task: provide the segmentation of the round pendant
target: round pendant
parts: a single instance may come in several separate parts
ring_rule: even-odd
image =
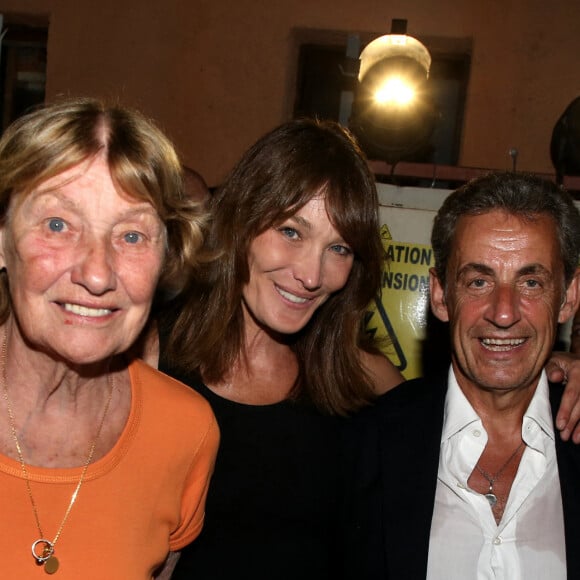
[[[41,565],[49,559],[52,555],[54,551],[53,543],[48,540],[44,539],[40,539],[35,541],[32,545],[32,554],[38,564]],[[41,554],[36,553],[38,548],[42,550]]]
[[[497,501],[497,497],[492,493],[488,493],[484,495],[487,500],[492,508],[496,505]]]
[[[46,561],[44,565],[44,570],[46,574],[50,574],[51,575],[58,571],[59,566],[59,562],[57,558],[55,556],[51,556]]]

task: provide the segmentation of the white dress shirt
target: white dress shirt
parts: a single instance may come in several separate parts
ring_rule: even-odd
[[[501,522],[497,525],[487,499],[467,486],[467,481],[487,443],[487,434],[480,419],[459,387],[451,368],[446,400],[434,513],[431,528],[427,580],[566,580],[565,540],[562,503],[556,458],[553,423],[549,404],[547,379],[544,372],[523,419],[522,437],[526,445],[505,509]]]

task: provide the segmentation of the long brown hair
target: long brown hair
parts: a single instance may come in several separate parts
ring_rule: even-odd
[[[205,248],[220,257],[205,267],[200,278],[193,281],[186,300],[182,302],[164,355],[170,363],[209,382],[220,382],[244,352],[244,327],[242,311],[242,289],[249,279],[248,250],[256,236],[287,219],[317,195],[323,193],[331,222],[354,252],[353,266],[346,285],[320,306],[308,324],[296,336],[288,337],[298,360],[299,374],[293,395],[310,401],[320,409],[328,413],[345,414],[362,406],[372,399],[372,383],[361,365],[359,349],[376,350],[363,328],[364,315],[370,302],[379,293],[382,255],[378,223],[378,203],[375,182],[364,157],[350,133],[335,123],[302,119],[285,123],[267,134],[248,150],[210,202],[210,225]]]

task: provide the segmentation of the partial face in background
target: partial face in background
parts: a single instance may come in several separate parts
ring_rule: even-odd
[[[293,334],[305,327],[318,307],[326,301],[330,295],[343,288],[348,279],[354,259],[352,251],[332,224],[327,214],[324,196],[317,196],[312,199],[293,216],[280,224],[273,226],[255,238],[250,246],[248,259],[250,278],[243,291],[246,320],[275,333]]]
[[[549,216],[539,215],[531,222],[498,209],[481,215],[461,217],[454,240],[454,250],[447,265],[447,289],[442,288],[432,270],[431,275],[431,305],[434,313],[439,319],[450,322],[454,369],[461,386],[494,391],[509,391],[535,385],[553,347],[558,323],[564,322],[574,313],[578,300],[578,276],[566,290],[564,280],[564,272],[555,224]]]
[[[161,269],[165,250],[165,228],[153,206],[147,202],[137,201],[117,191],[104,158],[97,156],[48,180],[22,199],[18,195],[12,200],[7,225],[2,229],[1,262],[7,269],[13,307],[12,312],[25,339],[35,348],[72,363],[83,364],[99,361],[113,354],[122,352],[131,346],[146,322]]]

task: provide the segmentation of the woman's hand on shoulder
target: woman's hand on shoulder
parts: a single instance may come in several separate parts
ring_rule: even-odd
[[[572,439],[576,444],[580,443],[580,355],[567,352],[553,352],[546,366],[546,371],[548,378],[551,382],[564,382],[566,386],[561,400],[559,409],[556,418],[556,426],[560,433],[561,438],[565,441]]]
[[[391,362],[387,357],[381,354],[372,354],[361,350],[360,353],[362,363],[372,380],[376,395],[380,395],[390,390],[396,386],[402,383],[405,379],[399,371]]]

